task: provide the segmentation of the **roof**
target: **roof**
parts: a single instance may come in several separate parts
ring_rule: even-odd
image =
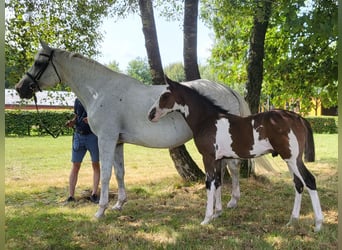
[[[68,107],[73,107],[75,98],[76,98],[75,94],[73,92],[61,91],[41,91],[43,92],[38,92],[36,93],[37,99],[37,105],[40,106],[44,106],[59,107],[63,108]],[[11,105],[12,106],[18,106],[35,105],[33,98],[31,99],[21,99],[15,89],[5,89],[5,106]]]

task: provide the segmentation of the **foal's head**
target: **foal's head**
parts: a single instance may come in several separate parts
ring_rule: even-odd
[[[176,111],[177,111],[181,112],[186,118],[189,114],[189,109],[187,105],[186,105],[182,96],[179,91],[182,86],[177,82],[175,82],[171,80],[165,76],[165,80],[167,84],[167,87],[165,91],[163,91],[157,100],[152,106],[149,111],[148,116],[149,120],[153,122],[157,122],[160,118],[171,112]]]

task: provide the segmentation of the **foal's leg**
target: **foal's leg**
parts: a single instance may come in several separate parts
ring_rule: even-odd
[[[222,209],[221,198],[221,168],[220,161],[213,161],[203,159],[206,171],[206,179],[207,199],[207,203],[205,217],[201,224],[202,225],[208,224],[212,219],[218,217],[221,213]],[[215,205],[216,207],[217,212],[218,211],[217,215],[214,213],[215,209]],[[215,199],[218,198],[218,200]]]
[[[121,144],[117,144],[116,147],[114,158],[114,169],[118,186],[118,200],[116,204],[112,207],[112,209],[119,210],[121,210],[124,204],[127,200],[126,191],[125,192],[124,176],[125,172],[124,167],[123,145],[124,145],[122,142]]]
[[[315,232],[320,231],[323,221],[323,215],[316,187],[316,183],[315,178],[309,171],[306,167],[301,159],[298,159],[296,165],[288,162],[289,169],[293,171],[294,176],[294,180],[296,191],[295,201],[289,225],[294,221],[292,220],[298,220],[300,211],[301,200],[304,184],[308,190],[311,200],[315,217]]]
[[[108,206],[109,190],[109,183],[111,178],[113,162],[115,146],[116,142],[107,138],[101,137],[99,135],[98,139],[99,151],[100,155],[101,171],[101,191],[99,203],[99,208],[95,215],[96,218],[99,218],[103,216],[105,211],[106,210]]]
[[[239,176],[239,163],[240,165],[241,161],[236,159],[231,159],[229,160],[228,161],[228,167],[232,180],[232,185],[231,200],[228,202],[227,207],[229,208],[233,208],[237,206],[238,200],[240,199],[240,195]]]

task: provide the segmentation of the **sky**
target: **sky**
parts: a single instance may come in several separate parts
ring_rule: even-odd
[[[119,62],[119,68],[124,71],[127,69],[128,62],[137,58],[147,58],[141,20],[138,15],[131,15],[124,19],[105,19],[101,28],[103,32],[104,36],[103,42],[99,45],[102,55],[96,59],[103,64],[108,64],[113,61]],[[182,24],[177,21],[167,21],[155,13],[158,40],[163,67],[176,62],[183,62],[183,41]],[[200,20],[198,23],[198,43],[197,41],[198,59],[199,63],[205,64],[207,59],[210,55],[210,49],[212,45],[212,38],[213,34]]]

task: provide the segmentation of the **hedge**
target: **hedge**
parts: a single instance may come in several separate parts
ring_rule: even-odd
[[[315,134],[316,133],[320,134],[324,133],[331,134],[338,133],[338,121],[337,116],[321,116],[317,117],[306,117],[306,118],[310,123]]]
[[[14,111],[10,110],[5,110],[5,136],[20,136],[49,135],[46,131],[40,124],[40,119],[46,127],[50,130],[55,132],[60,131],[61,135],[71,135],[73,132],[73,130],[64,126],[65,122],[73,116],[72,111],[40,111],[38,116],[37,111],[22,111],[18,110]],[[331,116],[322,116],[318,117],[305,117],[310,123],[313,129],[314,133],[328,133],[330,134],[337,133],[337,129],[338,123],[337,117]]]
[[[59,133],[59,135],[71,135],[73,132],[73,130],[65,126],[66,121],[73,116],[73,111],[39,111],[39,115],[36,111],[9,110],[5,110],[5,136],[38,136],[49,135],[44,126],[54,134]]]

